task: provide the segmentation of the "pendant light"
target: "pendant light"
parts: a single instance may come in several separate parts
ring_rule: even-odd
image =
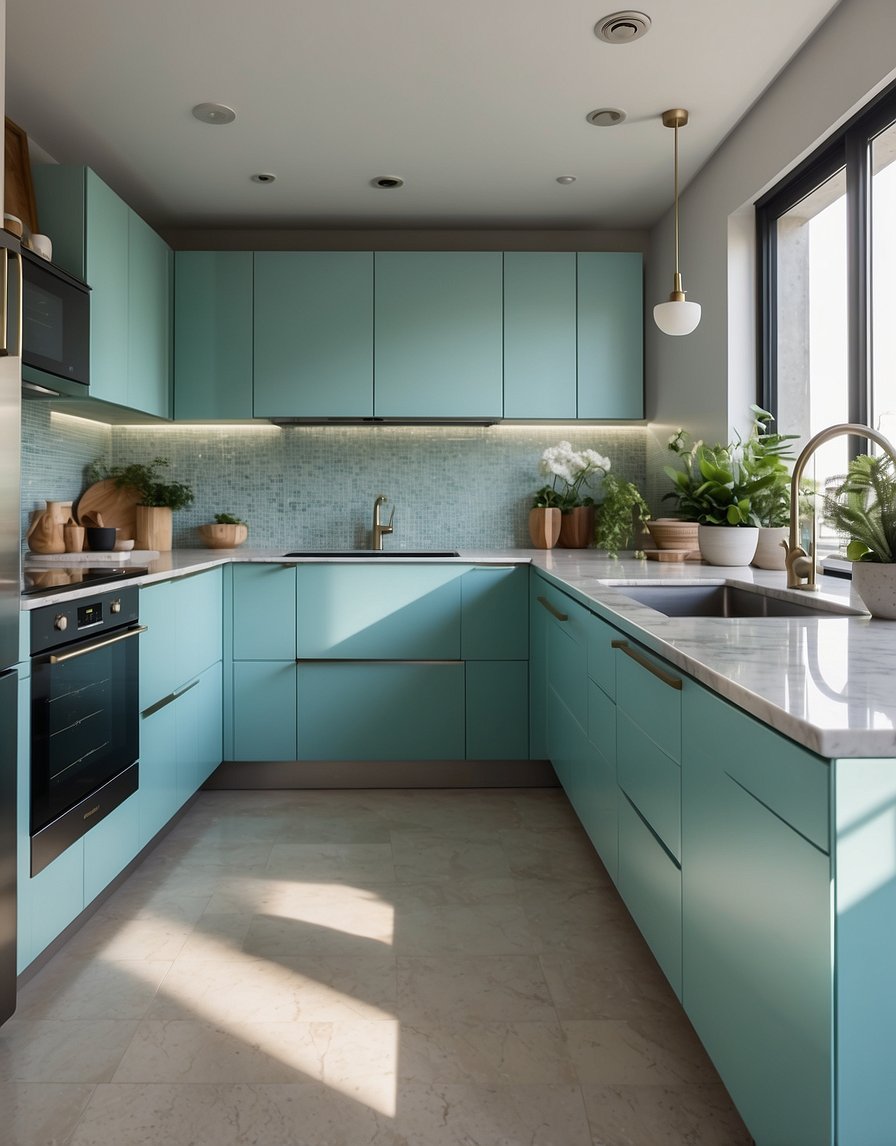
[[[688,111],[684,109],[669,109],[662,114],[662,122],[665,127],[674,128],[674,244],[675,264],[674,285],[668,301],[654,306],[654,319],[660,330],[669,335],[680,336],[690,334],[699,324],[701,313],[701,304],[686,301],[679,265],[679,204],[678,200],[679,160],[678,129],[688,123]]]

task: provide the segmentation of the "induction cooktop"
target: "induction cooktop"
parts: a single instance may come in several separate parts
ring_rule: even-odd
[[[23,570],[22,581],[22,594],[29,596],[47,595],[73,588],[99,586],[144,575],[149,571],[146,567],[134,566],[113,566],[109,565],[87,566],[80,565],[69,567],[56,566],[41,568],[30,567]]]

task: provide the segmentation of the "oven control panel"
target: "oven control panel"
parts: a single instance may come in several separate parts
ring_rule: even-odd
[[[62,645],[84,640],[101,633],[134,624],[138,619],[138,587],[128,587],[89,597],[31,610],[31,652],[33,656]]]

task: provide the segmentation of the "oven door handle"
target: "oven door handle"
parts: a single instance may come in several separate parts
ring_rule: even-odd
[[[148,626],[138,626],[129,629],[121,634],[83,646],[69,652],[49,656],[50,665],[57,665],[102,649],[117,643],[131,638],[148,631]]]

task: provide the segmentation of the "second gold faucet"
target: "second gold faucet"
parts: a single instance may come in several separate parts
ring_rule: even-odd
[[[375,551],[383,551],[383,535],[393,533],[394,505],[386,524],[381,519],[381,511],[383,506],[387,504],[388,498],[382,494],[378,494],[374,502],[371,547]]]

